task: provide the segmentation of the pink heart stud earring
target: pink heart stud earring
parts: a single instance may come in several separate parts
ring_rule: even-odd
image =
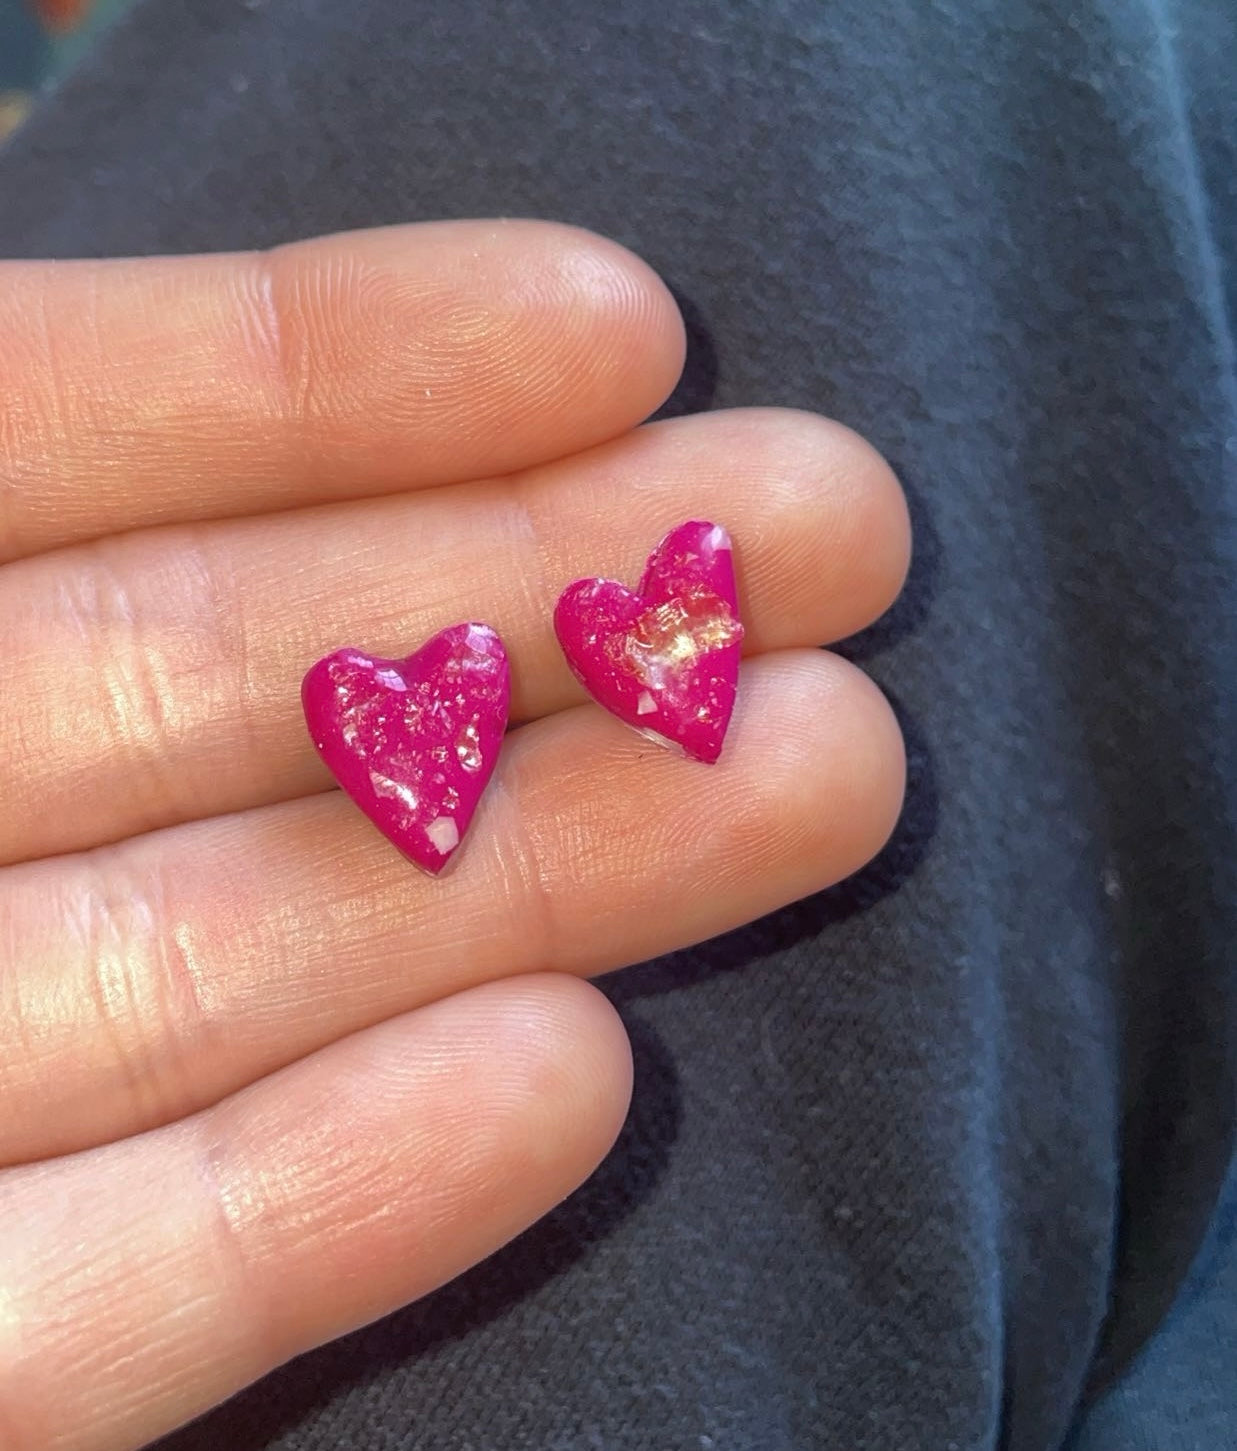
[[[701,761],[713,763],[719,756],[735,699],[743,628],[740,624],[730,536],[720,525],[692,520],[669,532],[651,553],[637,591],[611,580],[592,578],[575,581],[562,593],[555,611],[553,626],[574,676],[603,707],[643,734]]]
[[[404,660],[389,660],[342,648],[315,663],[301,685],[304,714],[314,746],[345,792],[406,857],[433,876],[442,871],[464,837],[482,793],[494,769],[508,717],[510,694],[508,659],[499,635],[486,624],[464,623],[445,629]]]

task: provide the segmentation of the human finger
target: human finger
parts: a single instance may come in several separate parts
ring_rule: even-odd
[[[676,306],[656,274],[623,247],[582,230],[545,221],[440,221],[341,234],[254,253],[130,260],[0,263],[0,563],[70,542],[161,522],[209,519],[434,485],[522,468],[616,435],[645,418],[669,393],[681,367],[684,337]]]
[[[512,663],[515,719],[530,719],[583,699],[552,634],[554,600],[569,581],[586,573],[633,579],[659,534],[688,517],[710,517],[726,524],[734,538],[749,652],[823,643],[860,629],[887,608],[903,580],[910,545],[906,509],[898,483],[876,451],[841,424],[786,410],[744,410],[663,422],[512,479],[195,528],[147,531],[22,562],[0,573],[0,733],[22,745],[0,762],[0,862],[77,850],[196,817],[237,811],[323,789],[329,782],[300,721],[299,680],[314,659],[346,643],[401,656],[437,630],[466,618],[486,620],[502,633]]]
[[[707,938],[818,890],[855,870],[880,849],[898,815],[903,781],[902,743],[893,715],[876,687],[855,667],[822,651],[766,654],[743,665],[737,708],[720,762],[707,767],[653,747],[590,704],[557,713],[511,733],[468,838],[448,873],[432,881],[411,869],[338,792],[171,829],[91,853],[15,867],[0,875],[0,911],[7,923],[12,965],[0,978],[0,1163],[71,1151],[178,1118],[346,1033],[491,978],[545,968],[589,975]]]
[[[617,1135],[630,1095],[630,1056],[623,1027],[601,994],[573,978],[548,975],[488,984],[340,1041],[187,1121],[100,1149],[0,1175],[0,1442],[7,1451],[127,1451],[182,1423],[296,1354],[418,1298],[493,1251],[553,1206],[589,1174]]]

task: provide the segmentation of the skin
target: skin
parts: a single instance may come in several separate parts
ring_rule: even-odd
[[[610,241],[542,222],[452,222],[336,236],[261,254],[139,261],[0,264],[0,759],[0,1372],[0,1443],[9,1451],[117,1451],[146,1443],[298,1353],[419,1297],[505,1243],[585,1179],[617,1136],[632,1085],[622,1024],[585,977],[724,931],[853,873],[888,839],[902,800],[904,751],[891,711],[862,673],[816,646],[861,629],[889,606],[905,577],[910,535],[901,490],[881,457],[845,427],[790,410],[744,410],[638,426],[672,389],[683,360],[683,329],[668,291],[643,263]],[[299,720],[298,680],[315,657],[345,643],[392,656],[466,617],[492,622],[511,652],[516,725],[461,855],[439,882],[416,874],[329,783]],[[692,516],[723,521],[733,533],[748,635],[738,704],[721,762],[710,768],[656,750],[584,699],[554,644],[550,616],[559,591],[580,574],[633,579],[661,533]]]

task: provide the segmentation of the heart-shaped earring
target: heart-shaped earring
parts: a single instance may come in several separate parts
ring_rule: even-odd
[[[615,581],[596,578],[577,580],[562,593],[555,611],[554,628],[574,675],[600,704],[641,733],[703,762],[716,762],[731,715],[736,691],[742,637],[730,537],[725,529],[709,522],[690,521],[674,529],[654,548],[636,592]]]
[[[302,703],[313,744],[345,792],[396,847],[418,866],[435,876],[445,867],[464,836],[495,765],[508,717],[510,693],[508,657],[497,633],[485,624],[463,623],[440,632],[402,661],[376,658],[355,649],[342,649],[318,661],[303,679]]]

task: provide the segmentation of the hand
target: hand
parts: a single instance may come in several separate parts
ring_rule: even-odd
[[[898,592],[908,557],[908,524],[899,488],[879,456],[846,429],[800,413],[755,409],[634,427],[669,393],[682,362],[682,329],[670,296],[644,265],[614,244],[549,223],[469,221],[338,236],[256,255],[109,262],[0,264],[0,721],[4,810],[0,824],[0,1444],[8,1451],[114,1451],[150,1440],[299,1352],[420,1296],[504,1243],[582,1182],[611,1144],[627,1108],[630,1066],[622,1024],[584,977],[727,930],[851,873],[881,847],[898,813],[904,773],[899,733],[882,696],[854,667],[812,647],[865,626]],[[440,881],[418,875],[328,781],[299,718],[299,677],[318,655],[343,644],[398,655],[464,617],[491,621],[512,654],[515,729],[457,863]],[[652,748],[582,698],[557,649],[549,621],[558,590],[583,573],[631,579],[666,528],[704,515],[732,531],[748,630],[740,698],[721,763],[709,768]]]

